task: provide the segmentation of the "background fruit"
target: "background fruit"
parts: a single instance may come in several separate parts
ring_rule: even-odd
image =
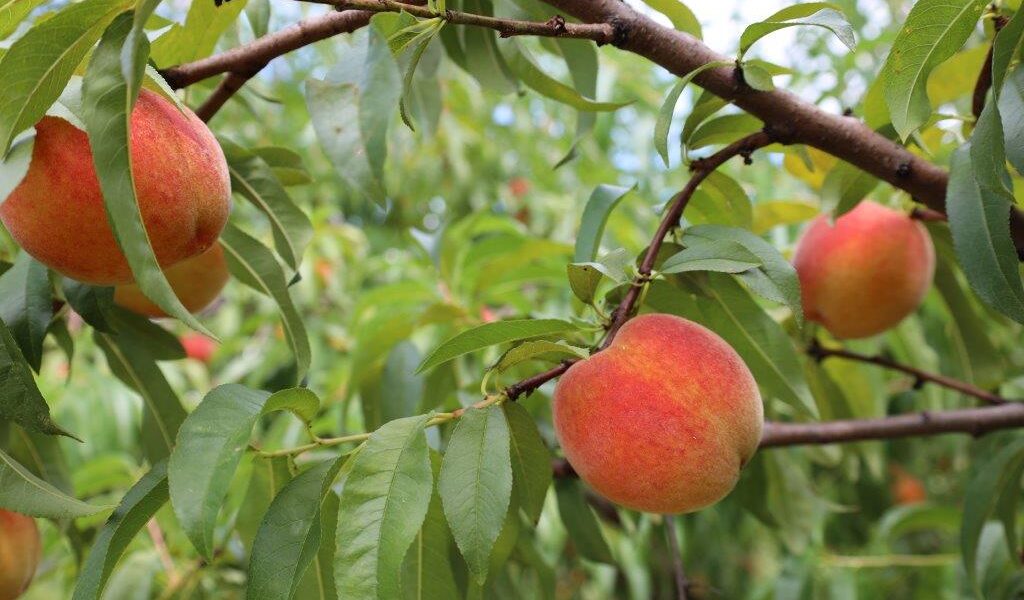
[[[37,125],[31,165],[24,179],[0,206],[0,218],[21,247],[42,263],[74,279],[88,283],[105,285],[130,282],[132,278],[126,259],[117,244],[108,223],[86,133],[60,118],[45,117]],[[210,131],[190,110],[181,111],[174,104],[154,93],[143,89],[131,117],[131,152],[138,202],[151,244],[162,266],[167,267],[207,250],[216,240],[225,223],[230,207],[230,183],[224,155]]]
[[[871,336],[893,327],[918,307],[931,284],[935,266],[934,247],[923,225],[902,212],[865,200],[831,226],[824,215],[817,218],[802,236],[795,253],[794,264],[800,279],[805,314],[808,319],[822,324],[835,336],[841,338],[859,338]]]
[[[755,380],[741,358],[723,339],[700,325],[675,316],[654,313],[628,321],[609,348],[571,367],[557,384],[554,401],[555,429],[567,458],[582,479],[607,498],[628,508],[659,513],[677,513],[695,511],[721,499],[735,486],[741,468],[758,448],[763,422],[763,407]]]
[[[207,337],[197,333],[189,333],[184,335],[179,339],[185,351],[187,357],[208,364],[217,348],[217,343]]]
[[[0,509],[0,600],[12,600],[22,594],[28,587],[33,577],[41,555],[41,542],[39,532],[34,519],[20,514]]]
[[[177,297],[190,312],[198,312],[210,305],[218,297],[230,277],[221,244],[217,243],[200,255],[181,262],[165,270],[165,275]],[[114,303],[133,311],[151,317],[167,317],[166,313],[144,295],[136,284],[126,284],[115,287]]]

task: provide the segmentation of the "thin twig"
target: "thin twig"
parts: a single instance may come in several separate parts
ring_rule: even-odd
[[[155,518],[151,518],[147,523],[147,531],[156,550],[167,576],[169,586],[177,586],[180,576],[168,549],[165,538],[161,529]]]
[[[876,440],[937,435],[948,433],[962,433],[977,436],[997,430],[1024,427],[1024,403],[1010,402],[1005,404],[966,409],[931,412],[924,412],[870,419],[839,420],[819,423],[792,423],[766,422],[760,448],[802,445],[820,445],[869,440]]]
[[[667,538],[667,544],[669,548],[678,600],[687,600],[688,594],[688,585],[681,553],[681,548],[675,526],[675,517],[671,515],[664,515],[664,526]]]
[[[612,43],[616,38],[615,28],[609,24],[582,24],[568,22],[558,15],[544,22],[500,18],[449,10],[438,13],[427,7],[414,5],[393,0],[304,0],[309,2],[333,5],[339,9],[368,11],[373,12],[404,12],[419,18],[441,18],[451,24],[483,27],[498,31],[501,37],[510,37],[524,35],[585,39],[594,41],[600,44]]]
[[[975,118],[979,118],[984,108],[987,94],[992,84],[992,68],[993,54],[995,38],[989,48],[981,69],[973,92],[972,101],[972,112]],[[1008,21],[1006,17],[997,15],[992,22],[996,36]]]
[[[207,122],[222,108],[224,104],[248,82],[252,75],[231,72],[222,80],[208,98],[196,109],[195,113],[202,121]]]
[[[831,357],[835,357],[872,364],[888,369],[904,373],[915,378],[915,387],[928,382],[957,391],[963,394],[974,397],[990,404],[1004,404],[1007,399],[966,382],[942,375],[928,372],[911,366],[905,365],[881,356],[870,356],[843,349],[823,347],[815,338],[808,349],[808,354],[819,361]]]

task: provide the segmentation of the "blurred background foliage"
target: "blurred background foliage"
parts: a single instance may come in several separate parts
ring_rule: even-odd
[[[701,90],[685,90],[670,133],[671,168],[665,167],[650,141],[658,110],[675,78],[635,55],[602,49],[596,98],[633,101],[617,112],[596,114],[592,130],[577,140],[577,112],[525,89],[489,90],[431,47],[416,78],[416,129],[391,127],[384,207],[353,193],[317,142],[304,92],[306,79],[322,79],[352,51],[351,37],[339,36],[275,60],[210,122],[217,136],[282,157],[277,173],[312,220],[315,233],[291,292],[309,330],[313,359],[307,383],[328,405],[313,427],[322,435],[370,430],[395,417],[465,405],[479,398],[480,374],[498,353],[465,356],[424,376],[411,375],[424,353],[454,333],[487,321],[514,316],[561,317],[586,313],[566,285],[565,272],[585,201],[596,184],[636,186],[609,219],[603,246],[636,254],[645,247],[657,223],[657,210],[688,178],[677,140]],[[678,519],[685,564],[698,598],[958,598],[968,594],[959,553],[960,510],[973,472],[1010,433],[977,440],[947,437],[762,451],[749,467],[737,491],[716,507]],[[510,524],[498,542],[508,566],[493,573],[485,598],[670,598],[674,593],[661,517],[619,511],[593,522],[558,512],[589,510],[577,494],[551,495],[536,531]],[[91,334],[72,323],[75,353],[71,360],[49,339],[39,382],[56,420],[86,442],[59,438],[59,454],[29,457],[40,468],[64,473],[75,496],[113,504],[143,472],[140,399],[113,376]],[[975,301],[952,257],[948,234],[934,228],[940,258],[936,284],[921,310],[887,335],[849,346],[868,353],[886,347],[898,360],[990,387],[1004,380],[1003,394],[1018,398],[1024,386],[1021,329]],[[199,560],[166,506],[131,546],[105,592],[105,598],[236,598],[244,595],[246,549],[260,517],[237,507],[258,506],[269,468],[264,459],[247,458],[234,481],[219,525],[228,542],[211,565]],[[911,3],[903,0],[840,0],[859,38],[855,53],[814,29],[792,29],[757,44],[752,55],[791,69],[775,82],[833,112],[859,108]],[[202,320],[223,339],[209,365],[193,360],[161,361],[161,369],[189,410],[216,384],[234,382],[272,390],[289,385],[294,365],[271,301],[234,282]],[[757,152],[750,167],[736,161],[724,167],[750,201],[749,226],[788,253],[801,224],[819,212],[831,158],[810,151],[811,171],[795,152]],[[918,390],[908,378],[855,363],[802,361],[821,418],[863,417],[964,406],[965,398],[931,385]],[[45,557],[28,599],[69,598],[81,553],[96,519],[80,519],[72,531],[45,524]],[[981,28],[965,48],[933,75],[929,85],[937,113],[970,115],[970,96],[988,44]],[[979,576],[988,598],[1021,597],[1024,580],[999,524],[988,524],[979,549]],[[732,53],[742,26],[774,12],[782,3],[692,3],[712,48]],[[264,0],[249,0],[245,15],[227,29],[216,47],[223,50],[250,41],[268,9],[270,32],[324,8]],[[922,131],[923,151],[941,164],[969,130],[970,118],[948,118]],[[286,414],[263,420],[258,438],[265,449],[302,444],[302,425]],[[553,448],[548,386],[523,401]],[[567,82],[566,63],[552,58],[550,41],[526,40],[539,64],[552,76]],[[235,210],[253,233],[267,240],[272,232],[250,204],[236,200]],[[693,221],[715,220],[716,198],[698,198],[688,216]],[[11,426],[5,435],[11,452],[41,447],[18,442],[33,435]],[[214,79],[188,88],[184,100],[196,107],[216,84]],[[189,3],[165,1],[158,14],[181,22]],[[909,208],[909,199],[882,185],[871,196]],[[506,385],[535,367],[519,366],[501,377]],[[771,405],[768,413],[790,417],[784,405]],[[4,259],[11,260],[15,246],[6,239]],[[166,321],[166,328],[183,335],[183,326]],[[597,522],[607,544],[592,536]],[[572,150],[576,157],[555,168]]]

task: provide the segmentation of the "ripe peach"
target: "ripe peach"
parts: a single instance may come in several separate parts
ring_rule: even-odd
[[[800,280],[805,316],[810,320],[820,323],[837,338],[861,338],[874,335],[893,327],[919,306],[931,284],[935,266],[934,247],[923,225],[902,212],[868,201],[864,201],[830,225],[825,216],[819,216],[804,233],[798,245],[793,261]]]
[[[186,353],[186,357],[208,364],[217,348],[216,342],[198,333],[189,333],[181,336],[180,341]]]
[[[553,409],[555,429],[567,459],[582,479],[601,495],[628,508],[657,513],[681,513],[694,511],[719,501],[736,485],[740,470],[756,452],[763,426],[763,404],[754,378],[738,354],[718,335],[698,324],[669,314],[648,314],[627,322],[607,349],[571,366],[556,386]]]
[[[0,206],[0,218],[17,242],[33,257],[57,271],[82,282],[104,285],[132,282],[133,276],[109,225],[87,135],[62,118],[44,117],[36,126],[36,136],[29,170],[20,184]],[[143,89],[131,117],[131,160],[139,208],[155,254],[164,268],[201,253],[214,244],[226,222],[230,206],[230,186],[228,170],[222,150],[208,128],[190,111],[181,112],[174,104],[155,93]]]
[[[13,600],[21,595],[29,586],[41,557],[41,542],[39,532],[34,519],[20,514],[0,509],[0,600]]]
[[[229,278],[229,274],[222,247],[216,242],[209,250],[197,256],[178,263],[164,271],[166,277],[173,290],[186,309],[192,312],[198,312],[210,305],[224,288]],[[144,295],[136,283],[115,286],[114,300],[116,304],[140,314],[150,317],[167,317],[166,313]]]

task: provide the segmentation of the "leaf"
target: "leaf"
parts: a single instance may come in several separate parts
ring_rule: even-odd
[[[740,137],[756,132],[763,128],[763,123],[757,118],[752,115],[742,113],[725,115],[707,121],[698,126],[688,138],[686,142],[688,150],[693,150],[717,144],[729,143]]]
[[[18,25],[44,0],[0,0],[0,39],[4,39],[14,32]]]
[[[192,2],[183,25],[174,24],[169,30],[153,42],[152,59],[158,65],[168,66],[191,62],[208,56],[213,52],[218,41],[224,32],[235,23],[240,13],[246,6],[246,0],[233,0],[229,2],[216,3],[211,0]]]
[[[546,74],[534,64],[526,48],[513,39],[509,43],[503,44],[504,54],[509,67],[522,82],[535,91],[544,96],[582,111],[599,112],[607,112],[614,111],[632,102],[599,102],[583,97],[572,87],[562,83]]]
[[[31,371],[10,331],[0,319],[0,421],[11,421],[31,431],[53,435],[65,435],[73,437],[55,424],[51,418],[48,405],[42,396],[36,384]]]
[[[740,38],[739,51],[739,60],[756,41],[773,32],[784,28],[801,25],[822,27],[830,31],[853,52],[855,50],[856,42],[853,29],[838,6],[827,2],[809,2],[790,6],[779,11],[762,21],[747,26]]]
[[[244,9],[248,21],[253,32],[254,37],[259,38],[265,36],[268,32],[271,13],[271,6],[269,0],[249,0]]]
[[[697,225],[686,230],[686,235],[711,240],[728,240],[740,244],[756,257],[760,263],[757,270],[743,273],[739,277],[756,293],[768,299],[785,304],[789,307],[799,327],[803,324],[803,313],[800,284],[796,271],[790,262],[773,246],[761,238],[743,229],[716,225]]]
[[[220,140],[226,157],[231,178],[232,190],[249,200],[266,215],[270,223],[277,252],[293,270],[297,270],[305,249],[312,237],[312,225],[306,214],[296,205],[275,175],[270,166],[259,156],[229,141]]]
[[[963,560],[968,579],[976,589],[978,588],[977,575],[977,565],[978,547],[982,529],[994,510],[1001,491],[1008,485],[1020,486],[1021,469],[1024,468],[1024,439],[1016,438],[1006,445],[997,449],[993,448],[996,453],[979,468],[975,469],[975,473],[966,487],[961,528],[961,548]]]
[[[332,570],[334,562],[338,513],[339,509],[339,499],[336,493],[329,491],[323,501],[320,512],[320,523],[321,535],[320,548],[299,585],[296,591],[295,597],[305,599],[333,600],[338,598]]]
[[[684,148],[690,146],[690,139],[697,128],[711,116],[727,105],[728,101],[708,92],[704,90],[695,103],[693,108],[684,122],[683,130],[680,136],[684,146]]]
[[[13,43],[8,51],[0,59],[0,78],[4,83],[4,93],[0,99],[0,157],[5,156],[18,134],[36,123],[59,96],[76,68],[113,18],[132,4],[127,0],[87,0],[70,4],[50,18],[39,22]]]
[[[126,327],[121,333],[115,336],[97,331],[95,337],[97,344],[105,354],[109,367],[115,376],[141,396],[144,404],[142,445],[145,454],[149,460],[155,463],[170,455],[178,431],[186,416],[185,409],[158,366],[151,351],[152,345]]]
[[[118,243],[142,292],[168,314],[177,318],[194,329],[212,336],[182,304],[169,285],[156,259],[138,207],[131,167],[129,128],[129,115],[138,93],[145,64],[147,42],[144,35],[134,37],[132,13],[124,13],[116,18],[104,34],[99,45],[93,53],[82,87],[85,124],[108,217]],[[134,48],[135,41],[141,46],[136,55],[126,57],[122,70],[122,45],[127,53]]]
[[[567,273],[570,287],[574,294],[582,302],[586,304],[591,304],[594,300],[594,298],[597,288],[604,276],[600,269],[598,269],[595,263],[572,263],[567,266]]]
[[[815,217],[820,213],[817,206],[809,202],[797,201],[776,200],[772,201],[759,202],[753,205],[753,222],[750,230],[755,234],[762,235],[777,226],[803,223]]]
[[[749,61],[742,64],[742,73],[744,80],[752,89],[760,91],[771,91],[775,89],[772,75],[767,69],[760,65]]]
[[[600,246],[601,239],[609,216],[621,200],[636,187],[626,188],[602,184],[596,187],[588,200],[582,216],[575,243],[574,262],[580,263],[593,261],[597,256]]]
[[[72,600],[99,600],[112,571],[130,543],[142,528],[168,500],[167,469],[166,461],[161,461],[152,467],[126,494],[94,539],[89,555],[78,575]]]
[[[406,107],[409,101],[412,91],[412,87],[417,67],[427,48],[446,23],[442,18],[429,19],[428,22],[432,21],[431,25],[425,30],[416,35],[409,43],[413,47],[403,76],[402,93],[400,103],[400,113],[404,122],[410,129],[414,129]]]
[[[451,552],[452,536],[445,518],[440,498],[435,488],[431,496],[427,514],[421,527],[404,560],[402,571],[402,586],[405,600],[423,600],[455,598],[459,597],[451,562]],[[431,463],[435,478],[439,470],[441,461],[436,452],[431,452]]]
[[[1018,9],[1009,21],[996,35],[992,45],[992,60],[991,64],[992,74],[992,80],[991,87],[994,97],[998,100],[1011,65],[1014,59],[1019,55],[1024,38],[1024,13]]]
[[[352,467],[342,491],[338,519],[334,572],[339,598],[371,598],[390,599],[399,597],[400,578],[398,574],[407,551],[424,521],[430,501],[433,480],[424,430],[429,414],[390,421],[373,433],[353,460]]]
[[[108,313],[113,307],[114,288],[88,285],[65,277],[62,281],[62,290],[65,299],[74,311],[87,323],[95,329],[108,333],[113,333],[113,329],[109,321]]]
[[[956,254],[971,287],[985,303],[1018,322],[1024,323],[1024,287],[1021,283],[1015,250],[1010,237],[1009,224],[1010,201],[990,188],[979,185],[972,161],[972,142],[962,146],[953,153],[946,203]],[[977,138],[984,151],[990,151],[1002,140],[993,138]],[[986,127],[979,121],[979,128],[984,132]],[[986,106],[985,112],[990,111],[991,103]]]
[[[309,425],[320,409],[320,400],[318,396],[307,388],[297,387],[277,391],[268,398],[262,412],[264,414],[280,411],[288,411],[300,418],[305,424]]]
[[[889,109],[892,123],[900,137],[905,140],[931,117],[931,107],[927,94],[927,80],[931,71],[961,48],[974,29],[987,0],[919,0],[912,8],[894,43],[880,79],[885,81],[885,102]]]
[[[6,157],[0,156],[0,205],[19,185],[29,170],[34,147],[35,137],[34,133],[18,136]]]
[[[313,179],[304,164],[302,156],[293,150],[279,146],[262,146],[253,148],[249,150],[269,165],[278,181],[285,186],[293,186],[311,183]]]
[[[616,564],[598,522],[586,500],[582,486],[578,479],[562,478],[555,481],[555,487],[560,517],[568,533],[568,537],[579,555],[589,560],[609,564]]]
[[[12,267],[0,276],[0,319],[5,323],[21,349],[26,361],[32,369],[38,372],[42,361],[43,343],[49,324],[53,316],[53,304],[51,298],[51,288],[47,268],[23,251],[18,254]]]
[[[0,450],[0,507],[32,517],[56,519],[70,519],[92,515],[112,508],[108,506],[99,506],[83,502],[67,495],[48,483],[38,478],[4,452]]]
[[[564,358],[577,359],[587,358],[589,354],[585,349],[579,348],[562,343],[542,340],[528,341],[511,349],[502,356],[492,369],[499,373],[503,372],[516,365],[531,359],[541,359],[556,362]]]
[[[821,205],[824,212],[832,214],[835,219],[854,209],[859,202],[878,186],[880,182],[877,178],[845,161],[840,161],[826,174],[821,191]]]
[[[676,29],[690,34],[699,39],[702,39],[702,31],[700,23],[692,11],[682,2],[678,0],[644,0],[645,4],[668,17]]]
[[[998,110],[1005,136],[1004,147],[1006,158],[1020,174],[1024,171],[1024,70],[1016,69],[1007,79],[998,98],[997,106],[993,108]]]
[[[537,523],[542,513],[548,489],[551,485],[553,477],[551,466],[552,455],[541,436],[536,423],[533,418],[521,404],[514,402],[505,402],[502,406],[508,423],[510,442],[510,453],[514,484],[513,490],[519,506],[533,522]]]
[[[504,522],[512,493],[513,475],[510,457],[510,436],[508,424],[500,407],[494,405],[481,409],[470,408],[460,418],[445,453],[438,481],[438,489],[446,516],[455,541],[477,582],[482,585],[487,577],[491,554]]]
[[[689,82],[700,73],[713,68],[726,67],[734,64],[729,61],[713,61],[700,66],[681,77],[670,91],[660,109],[657,118],[654,131],[654,145],[666,166],[669,166],[668,137],[673,115],[680,95]],[[675,0],[663,0],[667,2],[675,2]]]
[[[417,373],[424,371],[474,351],[498,344],[578,330],[576,325],[567,321],[555,319],[521,319],[498,321],[479,325],[456,335],[443,343],[424,359],[417,369]]]
[[[205,557],[210,558],[213,554],[215,521],[254,426],[269,396],[266,392],[251,390],[235,383],[213,388],[181,425],[168,465],[169,487],[171,502],[178,520],[192,544]]]
[[[230,272],[241,282],[270,297],[276,302],[281,313],[283,330],[297,363],[296,382],[301,381],[307,372],[311,359],[311,354],[308,336],[303,322],[293,303],[283,271],[268,248],[229,222],[222,233],[220,241],[224,249]]]
[[[286,484],[273,500],[256,535],[249,563],[249,581],[245,597],[250,600],[288,600],[294,596],[304,573],[313,561],[321,544],[321,506],[344,461],[343,457],[338,459],[321,462],[300,474]]]
[[[407,341],[403,341],[394,346],[388,355],[383,367],[380,384],[382,401],[381,406],[381,418],[383,422],[414,415],[419,411],[425,396],[426,378],[416,373],[416,368],[423,358],[415,345]]]
[[[762,264],[759,258],[737,242],[725,239],[715,239],[702,241],[698,238],[694,243],[690,244],[682,251],[666,259],[659,269],[660,273],[669,274],[696,271],[713,271],[729,273],[739,273],[756,268]]]

